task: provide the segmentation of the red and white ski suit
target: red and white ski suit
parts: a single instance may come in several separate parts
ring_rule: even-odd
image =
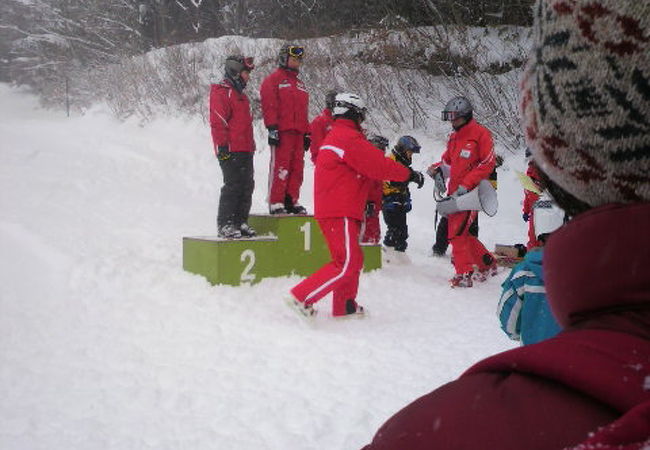
[[[477,187],[480,181],[487,178],[495,168],[496,161],[491,133],[472,118],[468,123],[450,135],[446,150],[442,156],[441,161],[450,167],[450,175],[448,189],[448,195],[453,194],[461,185],[469,191]],[[448,216],[448,237],[452,247],[452,256],[457,275],[473,271],[476,265],[480,271],[486,269],[493,261],[491,254],[478,239],[469,233],[469,227],[476,219],[478,211],[462,211]]]
[[[539,198],[539,195],[526,189],[524,191],[524,199],[522,212],[529,215],[528,226],[528,241],[526,247],[529,249],[542,246],[542,242],[538,241],[535,231],[534,220],[534,209],[533,207]],[[540,184],[540,175],[535,164],[530,163],[525,174],[531,178],[531,180],[536,184]]]
[[[294,287],[291,291],[298,301],[313,304],[333,290],[332,314],[336,316],[346,315],[346,300],[356,300],[360,272],[363,266],[363,256],[359,243],[359,233],[372,180],[385,180],[406,181],[410,175],[409,169],[383,156],[365,137],[357,123],[351,120],[340,118],[334,121],[332,128],[319,150],[315,172],[314,198],[315,216],[328,244],[332,261]]]
[[[249,100],[245,93],[237,91],[228,80],[224,80],[218,84],[211,84],[209,116],[215,155],[219,146],[228,146],[231,152],[255,152],[255,143],[253,135],[252,119]]]
[[[311,155],[311,160],[315,165],[317,160],[318,151],[324,139],[331,129],[333,121],[332,112],[327,107],[310,123],[311,141],[310,149]]]
[[[309,95],[305,86],[299,78],[297,71],[280,67],[264,79],[260,89],[260,96],[264,123],[266,127],[274,126],[278,128],[280,142],[278,146],[271,149],[272,155],[270,162],[269,189],[269,203],[284,203],[285,195],[289,195],[295,204],[298,200],[301,186],[303,181],[304,155],[304,137],[309,131],[308,111]]]

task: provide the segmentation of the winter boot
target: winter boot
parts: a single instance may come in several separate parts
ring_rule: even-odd
[[[270,205],[269,211],[271,215],[282,214],[287,214],[285,207],[282,203],[274,203]]]
[[[308,213],[307,212],[306,208],[301,205],[297,203],[295,203],[292,208],[290,212],[292,214],[301,215],[305,215]]]
[[[257,235],[256,231],[246,223],[242,223],[240,227],[240,231],[242,236],[247,238],[254,237]]]
[[[346,310],[345,314],[339,315],[332,315],[336,319],[344,319],[355,318],[357,319],[364,318],[366,314],[366,311],[363,306],[357,304],[355,300],[349,298],[346,302]]]
[[[451,288],[455,288],[459,287],[464,288],[468,288],[473,286],[473,282],[472,280],[473,276],[473,272],[469,272],[461,274],[456,274],[450,281]]]
[[[238,239],[242,237],[241,231],[231,224],[227,224],[220,227],[218,231],[218,236],[225,239]]]
[[[298,313],[301,317],[310,319],[315,317],[318,311],[313,308],[312,304],[306,304],[297,300],[293,295],[289,296],[286,300],[287,305],[295,312]]]

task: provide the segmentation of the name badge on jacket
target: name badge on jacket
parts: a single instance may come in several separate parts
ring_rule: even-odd
[[[471,150],[467,149],[463,149],[462,151],[461,149],[460,156],[461,158],[468,159],[471,155]]]

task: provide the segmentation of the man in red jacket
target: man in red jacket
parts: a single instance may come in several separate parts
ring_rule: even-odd
[[[310,123],[311,140],[310,149],[312,162],[315,166],[319,149],[326,135],[331,129],[333,121],[332,111],[334,104],[335,97],[337,93],[335,90],[331,90],[326,93],[326,105],[322,112]]]
[[[253,157],[255,148],[249,99],[243,91],[254,67],[252,58],[236,55],[227,57],[225,64],[225,78],[218,84],[211,85],[209,115],[215,154],[222,169],[224,184],[221,190],[217,219],[218,235],[224,238],[252,237],[256,232],[247,224],[254,187],[254,178]]]
[[[383,156],[366,138],[361,129],[361,124],[365,117],[366,109],[362,100],[355,94],[343,93],[336,96],[333,112],[335,120],[332,128],[320,148],[315,171],[315,184],[314,193],[315,217],[328,244],[332,261],[291,289],[290,305],[303,315],[310,316],[315,314],[314,304],[333,290],[332,314],[335,318],[363,315],[365,309],[357,304],[356,299],[360,272],[363,266],[363,256],[359,243],[359,235],[370,188],[373,180],[414,181],[420,188],[424,181],[422,174],[407,168]]]
[[[441,164],[448,166],[450,171],[448,189],[448,195],[457,196],[463,195],[477,187],[481,180],[487,179],[494,170],[496,162],[491,133],[473,119],[473,107],[465,97],[457,97],[450,100],[442,113],[442,120],[451,121],[454,132],[449,137],[446,151],[443,153],[440,164],[435,164],[428,170],[433,171]],[[496,272],[496,263],[494,257],[470,231],[470,227],[477,219],[478,211],[462,211],[448,216],[448,237],[452,247],[452,256],[456,274],[450,281],[452,287],[472,287],[474,278],[482,280]]]
[[[270,162],[269,187],[269,209],[271,214],[306,214],[305,208],[298,203],[303,178],[304,160],[304,152],[309,149],[310,143],[308,112],[309,95],[304,83],[297,77],[304,55],[304,47],[297,45],[286,44],[279,51],[279,67],[264,80],[260,89],[260,96],[264,123],[268,131],[268,142],[271,148],[272,156]]]
[[[650,28],[649,3],[636,0],[538,0],[534,8],[533,45],[522,82],[521,105],[525,134],[545,185],[555,200],[573,219],[551,235],[545,247],[544,266],[546,293],[553,313],[563,330],[555,338],[495,355],[471,367],[461,377],[416,400],[385,422],[366,449],[464,449],[537,450],[560,449],[646,449],[650,444],[650,256],[650,132],[641,132],[637,124],[650,123],[650,98],[640,93],[650,85],[650,40],[644,32]]]

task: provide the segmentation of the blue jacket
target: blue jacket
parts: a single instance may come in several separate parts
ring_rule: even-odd
[[[546,297],[542,267],[543,249],[536,249],[528,252],[523,261],[516,265],[502,285],[503,291],[498,307],[497,312],[503,330],[512,340],[521,340],[523,345],[532,344],[554,336],[561,330],[550,310]]]

